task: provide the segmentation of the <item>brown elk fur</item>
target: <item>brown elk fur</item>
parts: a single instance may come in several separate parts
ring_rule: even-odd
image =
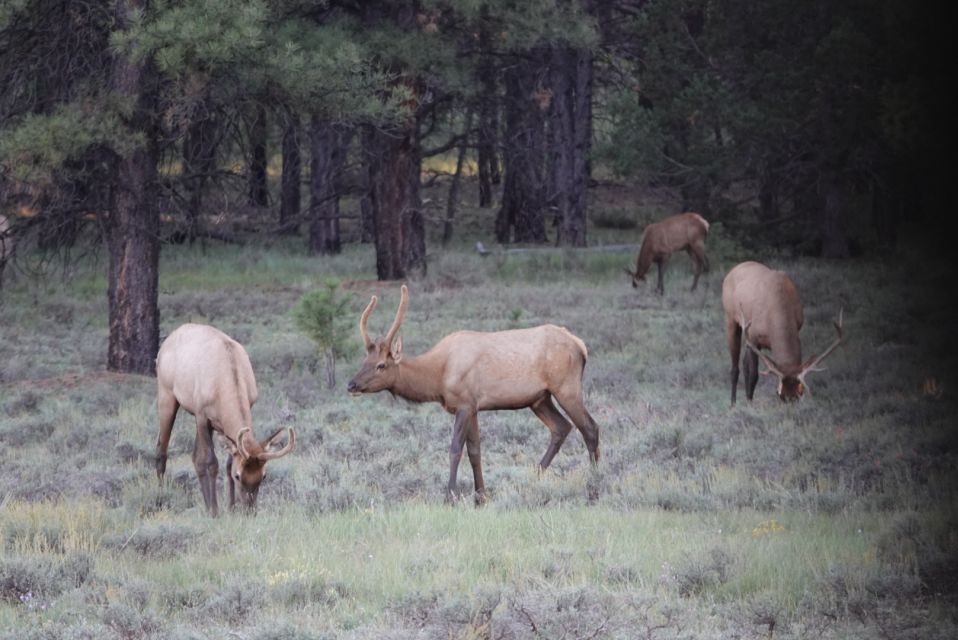
[[[551,431],[550,442],[539,464],[542,469],[547,468],[574,425],[583,436],[593,464],[599,460],[598,427],[583,405],[582,377],[587,355],[585,343],[565,328],[553,325],[497,332],[458,331],[445,337],[426,353],[418,356],[403,356],[401,339],[396,337],[408,303],[408,293],[405,284],[401,290],[401,303],[392,326],[383,339],[372,341],[365,327],[377,300],[373,295],[359,322],[367,356],[359,371],[347,385],[352,394],[370,393],[386,390],[413,402],[437,402],[455,418],[449,456],[449,477],[446,499],[455,499],[457,470],[465,445],[472,466],[477,503],[485,499],[481,465],[478,411],[530,409]],[[562,407],[570,421],[557,410],[553,399]]]
[[[162,344],[157,359],[159,434],[157,442],[156,471],[161,483],[165,472],[169,442],[177,411],[181,407],[196,417],[196,438],[192,457],[206,506],[212,515],[217,515],[216,480],[218,469],[212,438],[214,429],[225,438],[230,452],[227,462],[227,471],[231,509],[235,504],[235,494],[237,489],[247,508],[255,507],[259,486],[265,474],[265,462],[288,454],[295,445],[295,434],[293,428],[288,429],[289,441],[279,452],[269,451],[269,447],[283,433],[282,428],[261,442],[253,438],[251,408],[258,394],[251,364],[244,348],[226,334],[210,326],[185,323],[171,333]]]
[[[694,276],[691,290],[695,290],[701,273],[709,270],[709,262],[705,252],[705,240],[710,224],[697,213],[688,212],[671,216],[647,226],[644,232],[642,244],[636,260],[636,268],[635,272],[625,269],[632,278],[632,287],[638,287],[638,283],[645,280],[646,275],[654,262],[658,268],[658,280],[656,290],[664,295],[663,272],[666,264],[672,253],[682,250],[686,250],[693,263],[694,269]]]
[[[783,401],[795,401],[807,390],[806,373],[820,370],[816,366],[835,349],[842,340],[841,312],[837,324],[838,338],[822,353],[803,362],[799,334],[803,324],[803,309],[796,286],[785,273],[773,270],[759,263],[750,261],[739,264],[731,270],[724,279],[722,296],[728,345],[732,364],[731,373],[731,404],[735,404],[739,370],[738,361],[743,339],[748,348],[743,359],[747,399],[751,402],[758,377],[758,358],[762,359],[769,373],[779,377],[778,394]],[[764,354],[760,349],[770,349],[771,355]]]

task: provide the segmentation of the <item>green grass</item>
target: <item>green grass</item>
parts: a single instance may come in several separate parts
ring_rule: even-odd
[[[241,246],[163,246],[160,283],[161,333],[189,321],[209,322],[236,337],[249,351],[261,393],[252,415],[258,436],[290,422],[297,426],[297,451],[270,464],[256,517],[230,514],[213,521],[203,511],[191,461],[194,421],[181,414],[173,431],[166,485],[157,486],[152,460],[156,427],[155,380],[103,372],[107,335],[104,263],[79,262],[64,281],[18,277],[5,283],[0,304],[0,537],[0,637],[303,638],[635,638],[812,637],[949,637],[955,633],[956,548],[955,313],[939,293],[950,279],[948,268],[906,249],[893,261],[793,259],[766,253],[757,257],[792,274],[805,302],[803,345],[809,355],[832,340],[831,319],[843,307],[847,340],[829,360],[828,371],[808,376],[813,396],[789,407],[777,401],[771,380],[761,379],[754,401],[731,408],[720,293],[723,273],[741,260],[755,257],[715,224],[708,240],[712,272],[690,293],[691,267],[685,255],[674,256],[666,276],[666,297],[632,287],[622,270],[634,253],[559,250],[477,255],[472,238],[491,244],[485,227],[467,210],[452,248],[430,244],[429,274],[410,278],[411,302],[402,330],[406,354],[421,353],[454,329],[498,330],[550,322],[567,326],[588,344],[585,403],[601,427],[602,463],[592,471],[580,436],[572,434],[547,473],[535,473],[549,434],[530,411],[481,414],[483,464],[491,502],[481,510],[471,506],[468,462],[459,469],[463,504],[443,506],[451,417],[435,405],[412,405],[385,395],[351,398],[342,388],[361,360],[360,352],[337,363],[340,389],[327,390],[316,349],[294,326],[289,311],[303,293],[337,277],[352,293],[354,322],[372,294],[381,297],[369,331],[380,335],[392,320],[399,286],[375,283],[373,248],[350,244],[341,257],[308,258],[299,238]],[[642,226],[630,230],[596,230],[593,240],[637,244]]]

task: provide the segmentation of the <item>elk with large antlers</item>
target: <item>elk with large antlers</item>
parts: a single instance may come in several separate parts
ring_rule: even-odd
[[[230,453],[227,462],[230,507],[234,508],[237,489],[247,509],[255,508],[259,487],[265,475],[265,463],[288,454],[295,445],[294,428],[288,428],[288,443],[278,451],[271,451],[270,447],[283,432],[282,428],[261,442],[253,438],[251,408],[258,396],[255,379],[248,355],[243,346],[222,332],[208,325],[184,324],[171,333],[162,344],[157,359],[159,430],[156,451],[156,473],[161,482],[165,473],[168,447],[177,410],[181,407],[196,417],[196,437],[192,457],[206,507],[213,516],[217,515],[216,477],[218,472],[218,464],[213,445],[213,432],[217,431],[224,437]]]
[[[803,321],[803,309],[796,286],[785,273],[773,270],[759,263],[748,261],[733,268],[724,279],[722,296],[728,344],[732,364],[731,373],[731,404],[735,404],[739,370],[738,361],[743,339],[748,348],[743,358],[747,399],[751,402],[758,377],[758,358],[769,368],[762,374],[774,374],[779,380],[777,392],[781,400],[789,402],[799,399],[808,388],[805,376],[810,372],[823,370],[817,366],[838,347],[843,338],[841,310],[835,325],[838,336],[823,352],[803,362],[799,334]],[[763,348],[771,349],[772,357],[762,352]]]
[[[647,226],[644,232],[642,244],[636,260],[636,270],[624,269],[632,277],[632,287],[637,288],[639,282],[644,281],[647,273],[654,261],[658,268],[658,279],[656,291],[664,295],[663,273],[666,263],[674,251],[686,250],[693,263],[694,275],[691,290],[695,290],[701,273],[709,270],[709,262],[705,253],[705,238],[709,229],[709,224],[700,214],[688,212],[671,216]]]
[[[402,338],[397,336],[408,305],[408,290],[403,284],[399,307],[392,325],[382,340],[372,341],[367,331],[367,322],[378,300],[374,295],[360,318],[359,327],[367,355],[359,371],[347,385],[351,394],[372,393],[385,390],[414,402],[437,402],[455,417],[449,455],[449,476],[446,500],[455,499],[457,470],[465,445],[473,473],[476,503],[486,500],[481,466],[478,412],[492,410],[516,410],[529,407],[551,432],[550,442],[539,464],[543,470],[548,467],[574,425],[581,432],[593,464],[599,460],[599,437],[597,425],[583,405],[582,377],[587,355],[585,343],[565,328],[553,325],[497,332],[458,331],[445,337],[423,355],[402,357]],[[553,398],[570,418],[562,415],[554,404]]]

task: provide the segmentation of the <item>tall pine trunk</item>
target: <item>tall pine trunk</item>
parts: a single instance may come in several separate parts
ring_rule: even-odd
[[[586,232],[587,191],[589,172],[589,154],[591,150],[592,124],[591,102],[593,77],[591,52],[559,46],[552,50],[552,138],[553,148],[552,200],[556,208],[559,230],[556,240],[557,244],[572,246],[586,246]]]
[[[249,130],[250,157],[249,164],[249,202],[253,205],[263,207],[269,206],[269,198],[267,176],[267,116],[265,108],[259,107],[256,111]]]
[[[282,144],[282,166],[280,212],[279,224],[284,233],[290,233],[297,229],[301,206],[301,191],[302,157],[300,145],[300,123],[298,115],[288,109],[286,116]]]
[[[478,100],[478,124],[477,151],[479,207],[492,207],[493,185],[499,184],[500,176],[497,150],[498,142],[498,104],[496,70],[492,56],[485,55],[480,59],[477,71],[477,78],[481,88]],[[487,53],[491,48],[488,27],[482,27],[479,36],[480,49]]]
[[[216,125],[208,106],[208,102],[204,102],[203,107],[194,114],[183,143],[183,168],[188,193],[187,212],[187,238],[191,245],[201,231],[201,217],[205,187],[215,167]]]
[[[514,237],[515,242],[544,243],[546,239],[544,217],[545,213],[543,149],[545,136],[544,121],[548,106],[547,94],[536,88],[536,78],[541,58],[540,52],[532,51],[527,58],[516,62],[505,72],[505,134],[503,143],[504,181],[501,206],[496,219],[495,234],[498,242],[507,243]]]
[[[310,212],[309,251],[310,255],[325,254],[338,254],[341,250],[339,217],[340,213],[339,204],[338,181],[343,168],[345,157],[345,143],[344,136],[340,128],[315,116],[310,120],[310,193],[311,197]]]
[[[155,106],[155,89],[149,63],[135,63],[118,53],[111,72],[111,86],[116,93],[131,100],[135,106],[127,124],[134,131],[143,135],[145,142],[116,160],[115,182],[112,190],[111,209],[104,219],[105,238],[109,254],[109,320],[108,369],[121,372],[148,374],[154,373],[159,340],[158,288],[159,222],[155,194],[157,168]],[[143,11],[146,3],[141,0],[127,0],[116,3],[115,14],[117,25],[122,29],[129,26],[133,11]]]
[[[411,117],[404,126],[389,132],[370,126],[364,131],[364,148],[369,174],[369,196],[375,228],[375,239],[377,262],[377,277],[381,280],[404,279],[410,269],[425,269],[425,233],[419,193],[420,162],[415,119]]]

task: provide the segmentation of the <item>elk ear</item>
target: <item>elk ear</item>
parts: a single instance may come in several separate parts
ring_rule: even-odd
[[[395,363],[399,363],[402,358],[402,339],[401,335],[396,338],[391,347],[390,353]]]

